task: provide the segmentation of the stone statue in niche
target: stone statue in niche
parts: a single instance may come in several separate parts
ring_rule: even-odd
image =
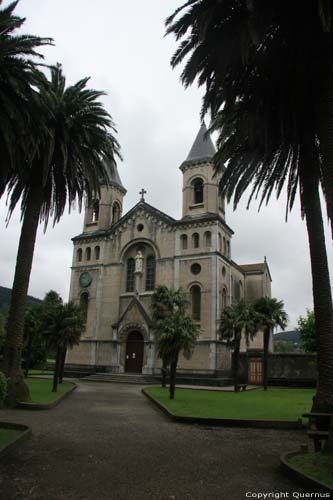
[[[135,260],[135,272],[138,273],[142,273],[143,271],[143,255],[141,251],[139,250],[136,255]]]

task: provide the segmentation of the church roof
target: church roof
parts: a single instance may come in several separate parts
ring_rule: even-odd
[[[106,166],[109,172],[111,183],[112,184],[119,188],[126,193],[126,190],[122,182],[118,172],[117,166],[115,163],[109,164],[106,165]]]
[[[248,264],[242,265],[238,265],[238,267],[242,270],[244,274],[260,274],[264,273],[265,270],[267,270],[271,281],[272,281],[271,275],[266,258],[266,256],[264,262],[260,263]]]
[[[253,263],[255,264],[251,264],[239,265],[239,266],[245,273],[250,272],[264,272],[266,266],[265,263]]]
[[[186,160],[186,162],[191,161],[211,158],[215,155],[216,151],[215,147],[209,134],[208,133],[206,126],[203,121],[202,124],[197,135]]]

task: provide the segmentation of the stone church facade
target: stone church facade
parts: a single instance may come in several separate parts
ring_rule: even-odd
[[[73,238],[74,248],[70,293],[70,300],[80,303],[86,314],[86,328],[79,345],[68,353],[66,364],[69,366],[116,373],[130,372],[156,374],[160,372],[161,363],[157,356],[150,307],[151,296],[156,286],[161,285],[183,289],[189,297],[189,311],[200,326],[200,335],[190,361],[180,358],[179,369],[185,373],[226,376],[230,373],[231,361],[231,352],[224,342],[220,340],[218,330],[220,315],[224,307],[241,299],[250,300],[271,295],[271,278],[267,262],[239,265],[232,260],[232,238],[234,233],[225,221],[225,202],[218,189],[219,176],[214,176],[212,161],[215,149],[203,123],[187,158],[180,167],[183,178],[183,202],[182,219],[176,220],[146,202],[142,189],[140,201],[123,216],[123,197],[127,194],[117,171],[113,172],[112,185],[101,189],[101,198],[86,208],[83,233]],[[258,333],[248,348],[243,342],[242,350],[262,350],[262,334]]]

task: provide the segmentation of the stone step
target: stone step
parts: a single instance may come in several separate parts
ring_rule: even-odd
[[[122,374],[100,373],[96,373],[89,376],[83,378],[80,380],[90,382],[90,381],[97,382],[120,383],[137,384],[141,385],[152,384],[159,384],[159,378],[147,375],[133,374]]]

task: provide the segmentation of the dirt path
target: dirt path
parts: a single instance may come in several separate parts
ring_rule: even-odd
[[[76,391],[59,406],[52,410],[33,412],[13,410],[0,411],[0,419],[32,426],[33,436],[23,446],[0,460],[0,500],[185,500],[246,500],[246,492],[288,492],[299,491],[299,487],[293,484],[280,473],[278,457],[281,452],[300,448],[299,444],[306,441],[305,434],[298,432],[240,429],[213,429],[172,423],[145,399],[137,386],[115,384],[81,383]]]

